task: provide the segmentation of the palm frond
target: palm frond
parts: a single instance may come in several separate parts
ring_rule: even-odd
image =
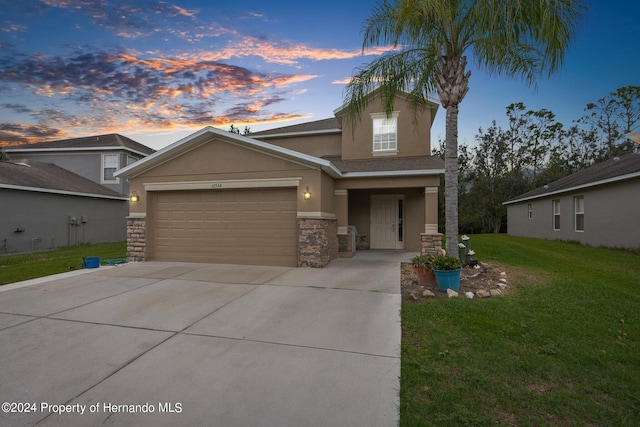
[[[418,109],[426,105],[426,98],[434,89],[433,79],[428,76],[435,76],[435,56],[432,51],[435,47],[431,45],[421,49],[409,49],[389,52],[376,59],[365,67],[357,69],[350,82],[345,88],[345,103],[346,109],[345,120],[347,125],[353,125],[359,121],[364,110],[373,98],[372,94],[374,90],[379,89],[383,112],[390,114],[393,110],[394,100],[399,93],[410,93],[409,100],[412,106]]]

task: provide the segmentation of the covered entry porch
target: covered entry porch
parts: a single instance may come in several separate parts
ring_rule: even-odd
[[[428,252],[435,241],[439,247],[440,237],[438,230],[438,195],[439,175],[431,176],[399,177],[380,179],[371,178],[367,179],[339,180],[334,193],[339,245],[339,251],[342,256],[349,256],[360,250],[378,249],[387,250],[400,250],[410,252]]]

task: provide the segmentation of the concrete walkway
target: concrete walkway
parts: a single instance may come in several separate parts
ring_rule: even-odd
[[[400,261],[410,259],[411,253],[360,252],[353,259],[338,259],[323,269],[172,263],[137,263],[41,279],[30,283],[0,287],[0,401],[14,403],[0,412],[0,426],[86,426],[90,425],[145,426],[392,426],[398,423],[400,360]]]

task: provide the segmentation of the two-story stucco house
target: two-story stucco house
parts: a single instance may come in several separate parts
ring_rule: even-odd
[[[116,173],[117,177],[128,178],[139,200],[130,204],[129,231],[129,259],[149,260],[322,267],[342,253],[347,255],[358,249],[393,249],[417,252],[439,247],[441,237],[438,233],[438,188],[443,168],[442,159],[431,156],[430,131],[438,106],[433,102],[415,118],[404,98],[400,96],[390,117],[383,114],[379,102],[372,102],[355,128],[343,126],[343,108],[336,109],[333,118],[270,130],[243,136],[210,127],[205,128]]]
[[[126,180],[113,176],[117,170],[154,152],[154,150],[118,134],[108,134],[4,148],[12,161],[0,162],[0,253],[27,252],[85,243],[118,242],[126,239],[126,218],[129,212],[129,184]]]
[[[129,195],[129,185],[127,181],[114,176],[116,171],[155,152],[156,151],[127,137],[117,134],[100,135],[75,138],[9,147],[5,148],[5,152],[14,160],[28,159],[40,162],[53,164],[104,186],[120,194]]]

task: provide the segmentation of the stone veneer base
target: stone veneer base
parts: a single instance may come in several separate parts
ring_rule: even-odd
[[[421,233],[421,255],[437,253],[442,250],[442,234],[438,233],[431,234]]]
[[[146,243],[146,218],[132,217],[127,217],[127,262],[145,261]]]
[[[338,258],[338,247],[337,224],[336,219],[328,218],[298,218],[297,223],[298,247],[298,267],[324,267],[333,259]]]

